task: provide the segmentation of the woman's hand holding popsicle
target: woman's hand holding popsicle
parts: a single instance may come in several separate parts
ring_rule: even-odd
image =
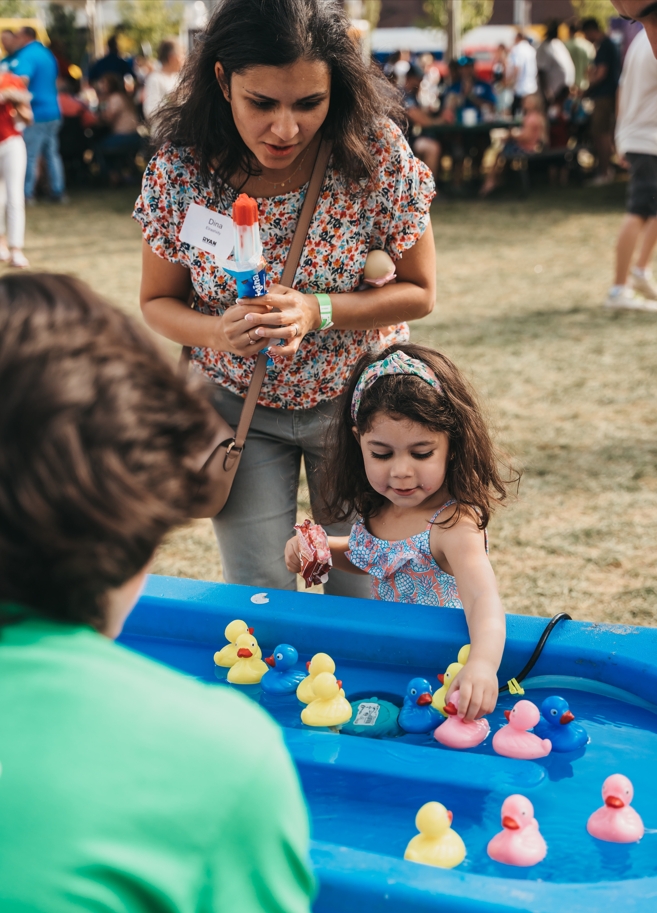
[[[271,346],[270,354],[272,358],[284,357],[293,358],[296,354],[303,338],[308,332],[319,327],[321,320],[318,301],[315,295],[302,293],[296,290],[278,285],[272,285],[264,297],[247,299],[238,299],[237,304],[246,308],[244,321],[249,327],[250,338],[260,338],[265,342],[263,347]],[[262,304],[269,306],[268,312],[263,313],[261,309]]]
[[[264,298],[248,300],[246,304],[238,303],[228,308],[224,314],[218,319],[216,328],[217,334],[216,344],[211,346],[219,351],[227,351],[245,357],[253,356],[269,346],[269,340],[255,334],[256,321],[270,312],[270,307],[262,303]],[[245,319],[248,315],[250,319]]]

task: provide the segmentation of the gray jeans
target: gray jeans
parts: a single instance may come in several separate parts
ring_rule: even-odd
[[[285,544],[292,535],[297,513],[297,496],[301,456],[304,457],[313,513],[317,516],[325,435],[335,410],[335,403],[327,402],[307,410],[287,410],[257,406],[231,493],[224,509],[213,521],[226,581],[237,584],[293,590],[297,588],[297,577],[286,569],[284,559]],[[370,577],[332,570],[325,588],[326,594],[370,598]],[[231,426],[236,427],[243,404],[242,398],[217,385],[213,385],[212,395],[214,407]],[[348,535],[350,524],[334,524],[325,528],[330,535]]]

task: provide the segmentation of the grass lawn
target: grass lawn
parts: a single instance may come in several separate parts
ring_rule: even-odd
[[[438,255],[438,305],[431,316],[413,326],[413,338],[446,352],[469,375],[485,403],[500,444],[525,469],[518,497],[495,515],[491,527],[491,554],[507,611],[546,615],[565,609],[579,619],[654,624],[657,587],[657,401],[655,397],[657,314],[608,312],[601,307],[611,275],[614,243],[623,208],[624,184],[593,190],[570,189],[537,193],[528,200],[438,202],[433,209],[433,227]],[[134,193],[121,191],[75,196],[70,208],[40,207],[29,211],[26,251],[34,267],[75,273],[130,313],[138,314],[140,232],[129,216]],[[173,533],[157,554],[154,569],[157,573],[221,580],[221,570],[209,521],[200,521]]]

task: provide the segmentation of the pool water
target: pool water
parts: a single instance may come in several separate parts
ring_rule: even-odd
[[[549,694],[560,694],[588,733],[590,744],[571,755],[552,752],[547,758],[530,762],[499,758],[491,749],[492,733],[505,723],[503,712],[519,699],[504,693],[490,719],[491,733],[482,745],[462,753],[440,746],[430,735],[404,735],[387,740],[373,741],[322,731],[309,731],[299,720],[301,705],[294,696],[281,698],[263,694],[258,685],[240,689],[257,701],[287,730],[288,743],[296,761],[311,812],[314,839],[400,859],[415,830],[414,817],[421,804],[430,800],[442,801],[454,814],[453,826],[465,842],[468,855],[457,871],[520,880],[578,883],[638,879],[657,874],[657,823],[657,791],[653,786],[657,750],[657,714],[647,706],[637,706],[629,696],[594,693],[585,680],[559,677],[552,686],[548,677],[527,682],[527,698],[539,705]],[[530,798],[549,852],[544,862],[523,870],[493,862],[485,852],[488,841],[500,830],[500,810],[504,797],[518,791]],[[620,771],[634,782],[634,804],[648,831],[639,844],[619,845],[599,842],[586,833],[586,818],[602,804],[601,789],[605,777]],[[377,696],[401,703],[408,681],[417,674],[434,681],[435,670],[369,663],[335,660],[348,698]],[[202,680],[226,687],[225,670],[214,667],[212,650],[202,643],[124,634],[122,643]],[[356,762],[352,743],[366,741],[369,767]],[[300,656],[298,667],[304,669],[307,656]],[[377,763],[385,755],[386,765]]]

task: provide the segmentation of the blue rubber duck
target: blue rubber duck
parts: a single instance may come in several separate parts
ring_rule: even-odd
[[[286,644],[280,644],[275,649],[272,655],[263,659],[270,668],[263,676],[260,683],[263,692],[269,694],[286,695],[295,693],[300,682],[306,678],[307,674],[306,670],[292,669],[298,661],[298,652],[293,646]]]
[[[572,752],[584,746],[588,740],[588,736],[585,730],[580,724],[574,723],[575,717],[569,708],[569,704],[564,698],[555,695],[547,698],[541,704],[541,717],[533,731],[539,738],[551,740],[552,750],[558,752]]]
[[[399,726],[407,733],[419,734],[428,732],[436,728],[445,718],[432,707],[432,686],[426,679],[419,677],[411,680],[408,685],[398,720]]]

